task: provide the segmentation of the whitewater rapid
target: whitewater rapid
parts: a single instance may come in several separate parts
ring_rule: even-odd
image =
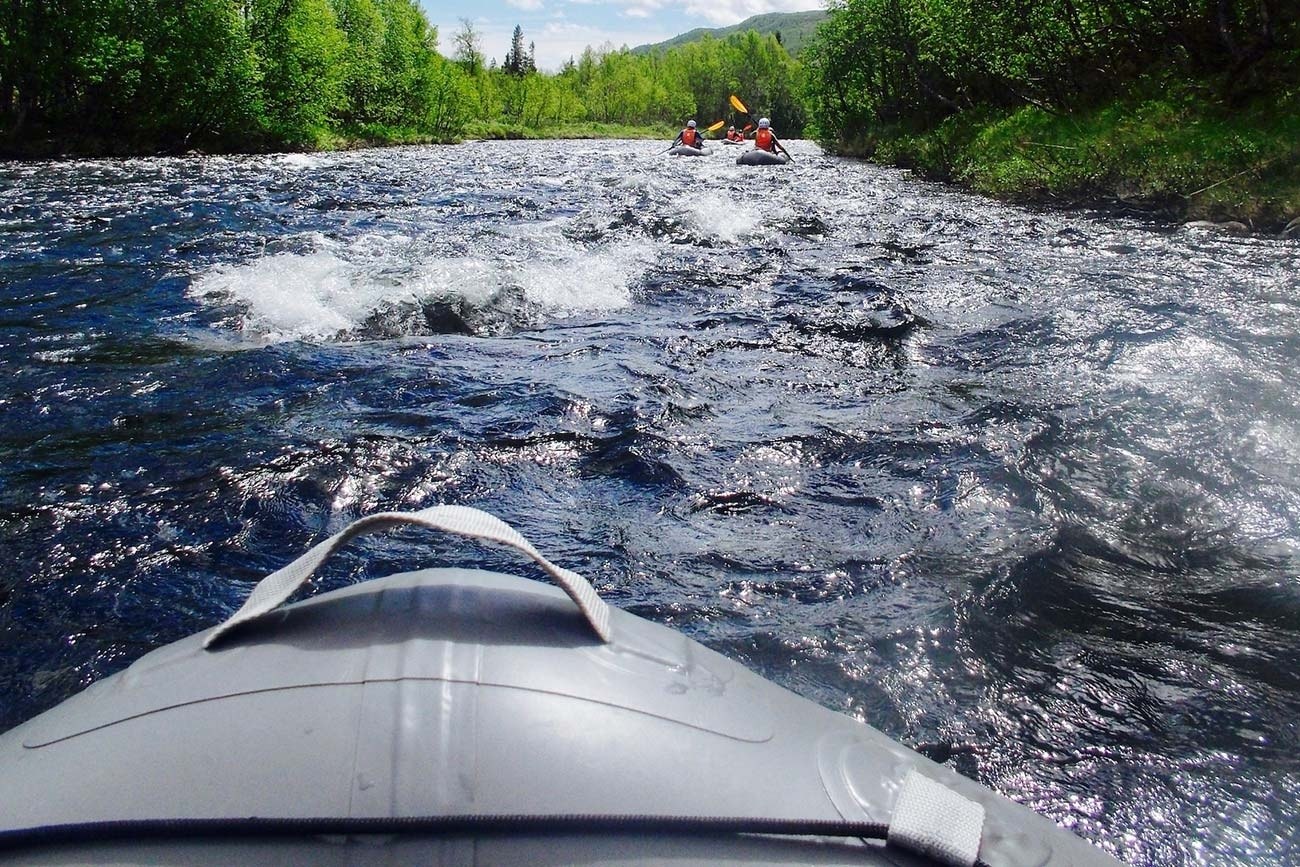
[[[657,142],[479,142],[330,154],[0,164],[0,365],[0,546],[10,568],[0,579],[0,726],[13,725],[161,644],[221,621],[256,579],[362,514],[450,502],[487,508],[519,527],[554,561],[586,574],[611,602],[677,628],[802,694],[860,719],[1046,814],[1135,865],[1289,863],[1297,847],[1300,672],[1300,330],[1300,244],[1088,214],[1010,208],[795,142],[790,166],[742,168],[729,157],[669,158]],[[399,534],[349,548],[323,585],[444,562],[479,563],[480,551]]]

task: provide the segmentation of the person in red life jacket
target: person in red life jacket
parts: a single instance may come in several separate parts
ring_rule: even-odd
[[[674,141],[672,147],[674,147],[680,144],[695,148],[702,148],[704,143],[702,135],[698,131],[696,127],[696,120],[688,120],[687,127],[682,130]]]
[[[728,128],[726,136],[727,140],[732,141],[739,142],[744,140],[744,136],[742,132],[737,130],[733,125]]]
[[[780,152],[790,156],[788,152],[771,131],[770,119],[764,117],[759,120],[758,128],[755,132],[755,147],[774,153]]]

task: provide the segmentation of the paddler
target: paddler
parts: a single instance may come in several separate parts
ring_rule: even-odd
[[[739,142],[743,141],[744,137],[743,133],[737,130],[734,125],[729,126],[726,134],[726,138],[728,141]]]
[[[701,148],[703,144],[703,140],[701,135],[698,131],[696,121],[692,119],[687,122],[687,126],[682,130],[674,141],[672,147],[676,146],[679,144],[694,148]]]
[[[790,157],[789,153],[777,139],[771,129],[770,119],[764,117],[759,120],[757,129],[755,133],[754,141],[757,148],[773,153],[781,152]]]

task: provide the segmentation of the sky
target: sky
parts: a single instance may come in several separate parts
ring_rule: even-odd
[[[756,14],[824,9],[824,0],[419,0],[438,32],[440,52],[449,56],[454,52],[453,35],[461,29],[461,18],[471,20],[485,56],[501,63],[509,47],[514,26],[522,26],[525,44],[534,42],[538,67],[553,72],[570,57],[578,57],[587,45],[598,49],[607,43],[614,48],[658,42],[697,27],[716,27],[734,24]]]

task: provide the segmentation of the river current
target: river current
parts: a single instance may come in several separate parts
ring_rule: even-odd
[[[1300,243],[1228,236],[1101,215],[1040,212],[1005,206],[794,143],[789,167],[739,168],[728,151],[703,159],[665,157],[655,142],[504,142],[329,154],[0,164],[0,730],[19,723],[161,644],[213,625],[237,607],[253,582],[357,516],[448,502],[482,507],[513,523],[553,560],[587,575],[610,602],[678,629],[803,695],[861,720],[1050,817],[1134,865],[1296,863],[1300,845]],[[519,570],[512,558],[416,532],[354,542],[330,569],[324,586],[444,562]]]

